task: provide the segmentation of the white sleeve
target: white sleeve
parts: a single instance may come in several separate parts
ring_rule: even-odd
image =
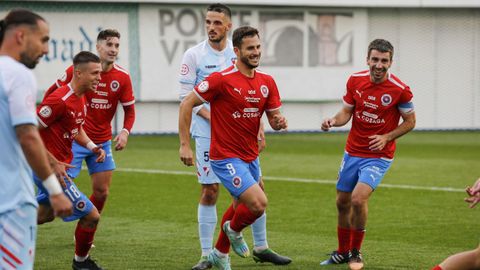
[[[8,98],[9,109],[13,127],[23,124],[32,124],[37,125],[35,105],[36,100],[37,88],[36,82],[33,73],[29,70],[25,68],[25,70],[19,70],[15,71],[15,74],[5,74],[10,77],[4,79],[7,85],[7,89],[6,93]]]
[[[193,90],[197,77],[196,70],[196,66],[197,66],[193,52],[191,50],[187,50],[184,55],[182,61],[179,79],[180,85],[179,91],[179,95],[180,101]]]

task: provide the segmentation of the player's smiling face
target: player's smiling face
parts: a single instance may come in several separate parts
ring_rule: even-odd
[[[29,68],[32,69],[38,64],[42,56],[48,53],[49,27],[47,23],[41,20],[37,20],[37,26],[33,27],[29,26],[20,26],[24,28],[24,36],[25,50],[20,53],[20,62]]]
[[[79,67],[77,75],[80,81],[80,85],[82,85],[85,91],[95,91],[97,88],[101,78],[101,74],[102,68],[100,63],[90,62],[89,63],[81,64],[81,66]]]
[[[205,22],[206,31],[210,42],[214,42],[218,43],[225,39],[227,34],[231,27],[231,22],[229,18],[223,13],[212,11],[208,11],[206,15]]]
[[[261,52],[261,46],[259,37],[256,34],[255,36],[245,37],[243,38],[242,43],[240,48],[234,48],[237,53],[237,58],[241,61],[247,66],[252,69],[258,67],[260,62]]]
[[[367,63],[369,67],[371,81],[375,83],[380,83],[386,80],[388,70],[392,63],[390,52],[381,52],[374,49],[370,51],[370,53],[367,59]]]
[[[111,63],[115,62],[118,56],[120,43],[119,38],[115,37],[107,37],[107,39],[98,41],[96,46],[97,48],[98,55],[102,62]]]

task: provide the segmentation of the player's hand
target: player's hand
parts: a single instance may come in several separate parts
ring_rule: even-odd
[[[286,118],[283,115],[277,114],[273,116],[274,123],[276,128],[276,130],[287,129],[288,126]]]
[[[469,197],[465,198],[464,200],[471,205],[468,206],[471,208],[472,208],[476,206],[480,201],[480,178],[474,183],[473,187],[469,187],[469,185],[466,189],[466,192]]]
[[[66,171],[70,168],[76,168],[73,165],[56,160],[53,162],[51,162],[51,165],[54,172],[57,178],[62,187],[62,188],[66,188],[65,178],[67,181],[71,181],[71,180]]]
[[[128,141],[128,137],[129,135],[127,131],[126,130],[122,130],[114,139],[115,144],[116,143],[115,147],[115,151],[119,151],[123,150],[126,146]]]
[[[324,131],[329,131],[331,127],[333,127],[336,122],[337,121],[333,118],[326,118],[328,119],[324,119],[323,123],[322,121],[321,130]]]
[[[192,162],[194,161],[193,157],[193,153],[190,147],[186,146],[181,146],[179,150],[180,159],[183,163],[184,165],[189,166],[193,166],[194,163]]]
[[[385,147],[389,140],[387,135],[374,135],[367,137],[372,140],[369,141],[369,149],[373,151],[381,151]]]
[[[97,156],[96,162],[99,163],[103,163],[105,159],[106,155],[106,152],[103,150],[102,145],[103,144],[98,144],[97,147],[93,148],[92,151],[92,152],[96,154]]]
[[[55,216],[64,217],[65,217],[69,216],[73,214],[73,207],[71,201],[66,197],[64,193],[60,193],[55,195],[49,196],[49,201],[52,208]]]

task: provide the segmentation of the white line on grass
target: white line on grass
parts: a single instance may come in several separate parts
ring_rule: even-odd
[[[424,186],[404,185],[385,184],[381,184],[381,187],[400,189],[422,190],[433,191],[458,192],[466,192],[462,189],[447,187],[428,187]],[[180,175],[196,175],[195,173],[184,171],[161,170],[151,169],[122,168],[117,168],[116,171],[127,172],[134,172],[152,174]],[[311,179],[300,178],[284,177],[280,177],[264,176],[263,178],[266,180],[276,181],[295,182],[307,183],[328,184],[332,185],[336,184],[336,180]]]

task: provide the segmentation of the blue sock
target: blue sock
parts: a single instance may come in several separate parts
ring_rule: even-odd
[[[257,219],[251,226],[254,243],[254,248],[258,251],[268,248],[267,238],[266,225],[266,213],[263,214],[263,215],[258,218]]]
[[[212,250],[214,233],[217,221],[217,213],[215,205],[211,206],[199,204],[198,207],[198,223],[199,235],[202,252],[202,256],[207,256]]]

